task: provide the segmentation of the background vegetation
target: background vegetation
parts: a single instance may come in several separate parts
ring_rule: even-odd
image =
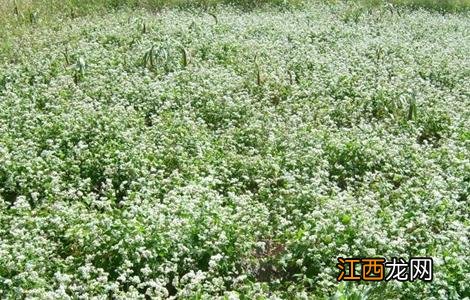
[[[287,6],[297,6],[309,0],[66,0],[62,1],[56,0],[2,0],[2,5],[0,5],[0,17],[4,20],[12,18],[21,21],[31,21],[32,18],[48,18],[52,16],[65,16],[74,17],[86,14],[106,11],[111,9],[128,8],[138,8],[159,9],[165,7],[188,7],[188,6],[208,8],[218,4],[225,4],[234,5],[246,8],[251,8],[265,4]],[[401,5],[417,8],[423,8],[444,11],[462,11],[470,9],[470,0],[349,0],[348,2],[356,2],[365,6],[386,4]],[[326,2],[335,2],[335,0],[326,0]]]

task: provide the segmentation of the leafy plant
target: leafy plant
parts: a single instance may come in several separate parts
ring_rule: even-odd
[[[76,84],[77,84],[84,79],[85,76],[86,64],[84,57],[80,56],[77,61],[75,65],[73,75],[75,85]]]

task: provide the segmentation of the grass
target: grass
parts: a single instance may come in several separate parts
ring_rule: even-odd
[[[421,8],[438,11],[445,12],[451,12],[468,11],[470,8],[470,0],[392,0],[389,2],[395,5],[405,6],[413,8]]]
[[[87,0],[66,0],[62,1],[54,0],[4,0],[0,9],[0,18],[2,22],[14,20],[21,23],[34,23],[41,19],[48,19],[55,16],[68,17],[72,18],[92,13],[98,13],[121,8],[145,8],[153,10],[165,7],[202,7],[206,9],[221,4],[225,4],[234,5],[247,8],[251,8],[266,4],[275,5],[294,6],[307,2],[304,0],[258,0],[254,1],[248,0],[99,0],[95,1]],[[386,3],[411,7],[445,11],[467,11],[470,7],[470,0],[358,0],[368,5],[380,5]],[[216,23],[217,18],[214,15]]]
[[[450,12],[459,12],[468,11],[470,8],[470,0],[361,0],[355,1],[353,0],[348,2],[355,2],[365,6],[374,7],[372,6],[389,5],[399,6],[415,9],[425,9],[433,11]]]

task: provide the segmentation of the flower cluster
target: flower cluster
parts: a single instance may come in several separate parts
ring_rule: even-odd
[[[296,10],[268,8],[247,12],[221,6],[212,13],[171,9],[156,13],[145,11],[121,11],[100,17],[92,16],[68,20],[57,26],[41,26],[14,39],[13,51],[0,53],[0,284],[0,298],[63,299],[132,299],[163,298],[220,299],[309,298],[368,295],[372,297],[458,299],[470,293],[469,238],[470,140],[469,19],[465,14],[444,14],[415,10],[394,11],[384,6],[366,10],[342,2],[306,5]],[[434,258],[434,283],[396,282],[345,286],[336,282],[336,257],[374,256],[397,257],[428,256]]]

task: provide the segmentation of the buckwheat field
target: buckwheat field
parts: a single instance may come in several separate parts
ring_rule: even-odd
[[[222,5],[206,8],[120,9],[101,14],[89,14],[42,23],[40,14],[30,14],[21,34],[6,34],[0,48],[0,298],[11,299],[469,299],[470,291],[470,161],[470,20],[468,11],[446,12],[412,7],[387,5],[363,6],[353,2],[308,1],[300,5],[266,5],[247,10],[239,6]],[[434,281],[337,283],[337,257],[433,257]]]

